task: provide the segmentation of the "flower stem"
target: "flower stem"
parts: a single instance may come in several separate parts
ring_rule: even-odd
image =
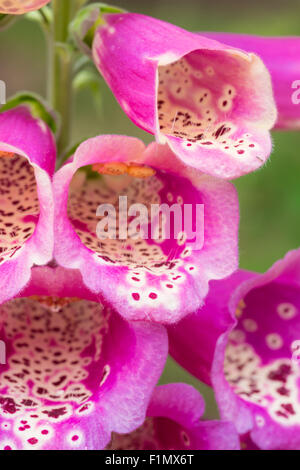
[[[57,145],[58,149],[58,155],[60,158],[70,143],[71,131],[72,109],[72,69],[73,57],[72,50],[68,42],[68,32],[69,24],[73,16],[75,3],[74,0],[52,0],[53,18],[52,31],[50,36],[49,53],[49,85],[48,89],[49,99],[54,109],[60,114],[61,120],[61,129]]]

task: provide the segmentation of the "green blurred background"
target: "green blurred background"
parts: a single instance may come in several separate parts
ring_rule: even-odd
[[[259,271],[264,271],[277,259],[283,256],[285,252],[300,245],[300,132],[278,132],[273,134],[274,149],[271,158],[264,168],[252,174],[235,181],[239,194],[241,210],[240,243],[240,263],[243,268]],[[300,35],[300,0],[186,0],[182,1],[158,0],[119,0],[118,5],[127,10],[147,14],[176,24],[186,29],[198,31],[223,31],[264,35]],[[0,33],[0,79],[6,82],[8,96],[22,90],[30,90],[45,95],[46,91],[46,66],[47,60],[46,43],[42,32],[37,24],[22,18],[9,29]],[[135,127],[122,112],[107,86],[100,78],[94,85],[93,90],[81,89],[77,92],[74,106],[73,139],[75,143],[81,139],[103,133],[125,134],[138,136],[149,142],[152,137]],[[183,381],[193,384],[201,391],[207,400],[206,416],[211,418],[218,415],[211,391],[189,375],[170,359],[162,377],[162,382]]]

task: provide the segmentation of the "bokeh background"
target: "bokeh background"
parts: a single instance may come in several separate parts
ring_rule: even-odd
[[[240,241],[240,263],[242,268],[259,271],[264,271],[277,259],[283,256],[285,252],[300,245],[300,132],[273,132],[273,155],[263,169],[246,176],[234,181],[239,193],[241,212]],[[300,35],[300,0],[123,0],[119,0],[117,4],[127,10],[147,14],[171,22],[189,30],[200,31],[221,31],[265,35]],[[9,29],[0,33],[0,79],[6,81],[8,97],[21,90],[30,90],[45,96],[46,92],[47,49],[45,39],[39,25],[25,18],[19,20]],[[79,86],[75,93],[73,120],[73,142],[102,133],[126,134],[140,137],[148,143],[152,137],[135,127],[122,112],[107,86],[99,76],[88,90]],[[206,416],[212,418],[217,416],[217,410],[211,390],[193,378],[170,359],[161,379],[162,383],[173,381],[182,381],[193,384],[202,392],[207,401]]]

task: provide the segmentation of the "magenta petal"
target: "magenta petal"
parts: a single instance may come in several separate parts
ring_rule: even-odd
[[[271,142],[269,132],[276,120],[276,112],[269,73],[263,63],[256,55],[247,53],[202,36],[188,32],[170,24],[142,15],[125,13],[104,15],[105,24],[99,27],[95,35],[93,46],[93,55],[96,66],[104,77],[124,111],[138,126],[155,135],[159,143],[168,143],[179,158],[189,165],[209,174],[224,178],[234,178],[259,168],[267,159],[271,151]]]
[[[151,320],[164,323],[173,323],[200,306],[208,292],[208,282],[212,279],[221,279],[231,274],[237,267],[237,234],[239,215],[236,191],[231,183],[192,171],[178,160],[167,146],[152,144],[146,149],[141,141],[130,137],[112,136],[100,136],[85,142],[79,147],[72,160],[56,173],[54,180],[54,190],[56,205],[55,244],[55,257],[58,263],[64,267],[80,269],[85,283],[91,290],[99,294],[128,320]],[[98,241],[96,226],[100,219],[96,215],[97,207],[103,202],[116,204],[118,194],[128,195],[128,207],[133,203],[162,204],[204,204],[204,242],[202,248],[195,249],[184,240],[167,239],[160,243],[151,238],[147,240],[116,240]],[[84,179],[72,179],[76,171],[82,166],[105,162],[133,162],[151,166],[157,173],[147,179],[131,178],[122,190],[115,189],[107,179],[99,181]]]
[[[32,280],[20,296],[0,305],[0,335],[6,346],[6,364],[0,367],[0,449],[103,449],[110,440],[112,431],[119,433],[130,432],[143,423],[151,394],[165,363],[167,352],[167,339],[165,329],[159,325],[150,325],[139,322],[132,324],[126,322],[114,312],[98,303],[97,298],[84,286],[79,272],[46,267],[33,269]]]
[[[221,334],[228,330],[233,323],[233,319],[227,308],[229,300],[235,287],[245,280],[254,276],[254,274],[246,271],[239,270],[226,279],[219,281],[211,281],[209,292],[205,300],[204,306],[192,314],[187,316],[177,324],[168,326],[170,354],[180,365],[201,381],[211,385],[211,369],[217,341]]]
[[[18,293],[29,280],[31,266],[45,264],[51,260],[53,252],[53,196],[50,177],[51,178],[54,171],[56,152],[54,139],[52,133],[43,121],[32,117],[28,109],[23,106],[0,114],[0,178],[1,182],[0,203],[0,279],[0,303]]]
[[[284,259],[277,262],[264,274],[258,274],[251,279],[244,282],[233,291],[228,307],[231,314],[237,317],[234,325],[219,338],[212,368],[212,380],[222,417],[234,422],[240,434],[250,433],[250,437],[254,444],[263,449],[300,449],[300,405],[299,394],[300,374],[299,370],[300,304],[300,249],[287,253]]]
[[[10,1],[4,0],[0,0],[0,13],[9,14],[14,15],[27,13],[27,12],[39,9],[51,1],[49,0],[8,0]]]
[[[278,113],[278,118],[276,124],[276,128],[291,129],[300,129],[300,79],[299,75],[300,65],[300,37],[264,37],[226,33],[202,33],[207,37],[221,41],[231,46],[240,48],[247,51],[256,53],[263,60],[271,75]]]
[[[232,423],[217,421],[199,421],[204,411],[204,402],[200,394],[191,386],[181,383],[160,386],[155,389],[147,413],[147,418],[142,426],[131,434],[121,435],[114,434],[108,449],[117,450],[229,450],[238,450],[240,447],[237,433]]]

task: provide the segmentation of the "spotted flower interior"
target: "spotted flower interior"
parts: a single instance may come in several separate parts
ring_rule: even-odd
[[[85,439],[84,427],[79,425],[81,419],[92,413],[95,407],[96,394],[110,375],[110,365],[105,363],[106,348],[105,341],[109,330],[110,312],[97,303],[71,298],[62,299],[53,297],[33,297],[13,300],[1,305],[0,312],[1,337],[6,345],[7,364],[1,366],[0,383],[0,426],[1,430],[0,449],[55,447],[53,441],[59,438],[60,445],[66,441],[69,447],[80,446]]]
[[[16,256],[26,241],[28,241],[33,234],[39,218],[40,211],[36,180],[33,168],[25,157],[5,152],[0,152],[0,265]]]
[[[260,155],[261,149],[259,144],[247,130],[247,124],[255,119],[261,119],[260,114],[262,110],[258,102],[252,107],[250,102],[256,99],[247,84],[247,77],[249,72],[247,62],[239,59],[238,55],[223,54],[224,52],[203,50],[195,51],[168,65],[159,67],[159,83],[157,99],[157,108],[160,132],[168,136],[172,136],[182,140],[187,151],[197,148],[221,151],[238,159],[249,157],[264,160]]]
[[[177,286],[184,281],[188,273],[192,274],[196,267],[191,261],[192,250],[189,246],[189,241],[193,243],[193,237],[188,241],[188,234],[185,230],[183,204],[201,203],[201,194],[184,178],[177,176],[172,176],[160,171],[144,178],[134,177],[127,175],[103,177],[99,180],[86,178],[85,173],[79,169],[70,186],[68,205],[68,215],[74,229],[84,245],[94,253],[95,259],[108,265],[126,269],[129,273],[127,277],[130,288],[129,294],[132,302],[147,301],[155,301],[159,295],[158,289],[162,291],[161,295],[170,296],[172,290],[176,290]],[[116,224],[116,237],[112,239],[109,233],[107,239],[99,239],[97,232],[97,225],[107,215],[97,216],[97,208],[102,204],[110,204],[115,208]],[[137,232],[124,232],[124,219],[129,228],[134,218],[128,211],[133,204],[143,204],[147,211],[148,216],[145,223],[137,224]],[[178,220],[182,223],[182,231],[177,231],[172,213],[170,218],[163,213],[158,217],[151,218],[151,208],[155,205],[165,204],[169,207],[176,204],[180,211]],[[159,287],[149,291],[144,289],[146,273],[154,279]],[[119,207],[119,196],[127,197],[127,205]],[[196,227],[194,218],[190,228],[194,231]]]
[[[300,374],[299,364],[300,352],[300,319],[299,315],[300,303],[300,293],[299,288],[274,281],[267,285],[254,289],[247,294],[237,310],[238,324],[232,332],[227,346],[224,366],[226,379],[235,393],[250,406],[258,428],[264,428],[270,420],[287,428],[299,423],[300,415],[300,403],[299,396]]]

